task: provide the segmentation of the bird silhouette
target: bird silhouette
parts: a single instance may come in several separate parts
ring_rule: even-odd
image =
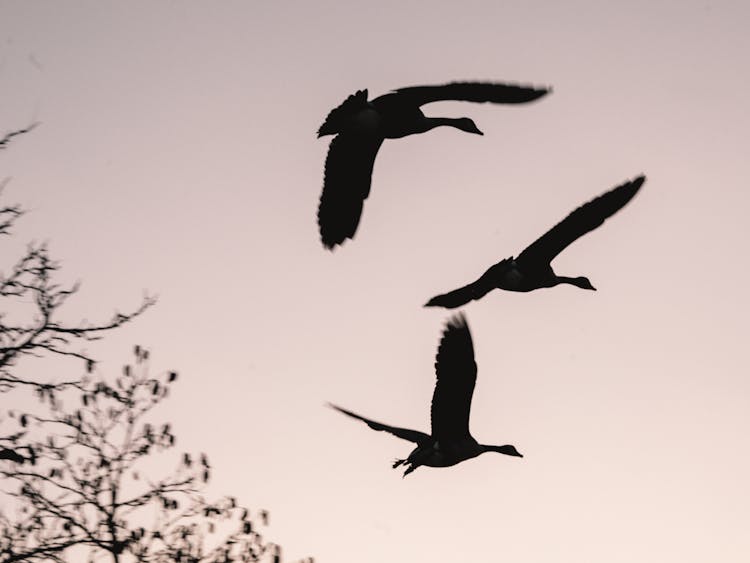
[[[557,276],[549,263],[572,242],[603,224],[606,219],[614,214],[631,200],[639,190],[645,181],[645,176],[640,176],[609,191],[581,206],[571,213],[563,220],[530,245],[516,258],[511,257],[503,260],[492,266],[476,281],[452,291],[432,298],[424,306],[429,307],[455,308],[482,297],[495,288],[511,291],[526,292],[541,288],[552,287],[561,284],[570,284],[585,289],[596,290],[587,277],[575,277]]]
[[[469,429],[469,420],[471,404],[477,373],[471,334],[463,315],[457,315],[448,321],[439,346],[435,364],[437,379],[433,395],[431,411],[432,427],[431,435],[419,431],[390,426],[364,417],[341,407],[328,403],[331,407],[344,414],[364,422],[372,429],[387,432],[418,445],[407,458],[396,460],[392,467],[406,466],[405,476],[421,466],[448,467],[487,452],[496,452],[512,456],[523,457],[512,445],[495,446],[479,444],[471,435]]]
[[[551,89],[495,83],[464,82],[433,86],[421,86],[401,88],[368,101],[368,90],[361,90],[350,96],[339,106],[331,111],[318,131],[318,136],[336,135],[330,144],[326,160],[324,183],[318,211],[318,221],[322,243],[329,250],[355,235],[360,219],[364,201],[369,195],[375,157],[384,139],[423,133],[439,126],[449,126],[474,134],[483,134],[470,118],[426,117],[419,107],[428,103],[447,100],[515,104],[533,101],[545,95]]]

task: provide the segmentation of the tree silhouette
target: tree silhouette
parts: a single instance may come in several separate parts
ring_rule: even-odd
[[[11,139],[16,136],[24,134],[29,132],[39,124],[35,122],[28,127],[12,131],[6,134],[0,141],[0,150],[6,149]]]
[[[166,398],[178,375],[173,371],[155,377],[149,376],[148,351],[136,346],[134,365],[125,365],[122,375],[111,380],[99,374],[94,359],[79,345],[97,339],[137,317],[156,302],[147,295],[136,309],[126,314],[116,313],[109,322],[69,324],[58,319],[61,307],[80,289],[78,284],[66,287],[54,280],[59,266],[50,256],[46,244],[32,243],[7,273],[0,273],[0,393],[34,391],[40,406],[33,412],[8,411],[0,421],[10,434],[0,436],[0,510],[0,563],[20,562],[111,561],[198,563],[281,561],[281,546],[264,541],[256,529],[255,519],[267,524],[267,511],[252,514],[231,496],[210,502],[202,494],[212,472],[207,456],[184,453],[167,475],[153,458],[176,446],[170,423],[155,425],[148,419],[153,408]],[[27,370],[20,374],[19,359],[46,356],[84,360],[85,374],[56,381],[44,381]],[[24,211],[19,205],[0,206],[0,235],[8,235]],[[13,131],[0,139],[0,150],[7,148],[10,139],[31,131],[35,125]],[[161,476],[149,480],[147,474],[155,472]],[[0,182],[1,192],[7,181]],[[15,314],[7,315],[8,306]]]
[[[0,475],[6,494],[15,499],[16,513],[0,512],[0,563],[45,561],[64,562],[69,553],[85,551],[89,561],[95,560],[191,563],[281,561],[280,546],[266,542],[257,531],[253,518],[268,519],[264,510],[254,516],[231,496],[208,502],[202,492],[212,473],[206,454],[173,456],[174,469],[166,476],[148,478],[155,464],[149,459],[175,447],[175,436],[169,423],[157,425],[150,421],[151,410],[167,397],[178,375],[172,371],[155,377],[149,374],[148,351],[136,346],[134,364],[124,366],[122,375],[112,380],[91,373],[81,378],[81,386],[43,397],[44,414],[8,413],[18,426],[16,435],[28,437],[22,460],[0,461]]]
[[[24,311],[13,320],[6,314],[0,311],[0,393],[9,391],[20,386],[31,386],[46,394],[78,384],[77,380],[41,381],[34,375],[19,372],[17,364],[21,358],[37,357],[47,354],[76,358],[91,363],[95,360],[76,344],[96,340],[105,333],[121,326],[141,314],[156,302],[153,297],[145,296],[138,307],[126,314],[116,312],[109,321],[70,323],[60,320],[60,311],[69,299],[79,291],[80,283],[69,286],[60,285],[55,278],[60,265],[51,257],[46,243],[29,243],[25,252],[8,270],[0,270],[0,297],[3,312],[12,309]],[[10,235],[16,222],[24,213],[21,205],[0,205],[0,235]],[[0,150],[6,149],[11,139],[29,132],[37,125],[33,125],[10,132],[0,139]],[[0,181],[0,196],[8,180]]]

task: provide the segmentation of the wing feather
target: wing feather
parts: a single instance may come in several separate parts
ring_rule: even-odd
[[[367,98],[368,94],[367,88],[351,95],[337,107],[330,111],[324,122],[320,127],[317,133],[317,137],[340,133],[345,130],[351,118],[359,112],[368,106]]]
[[[478,300],[494,288],[494,286],[484,283],[484,277],[480,279],[447,293],[438,295],[430,299],[424,306],[427,307],[442,307],[450,309],[456,308],[464,305],[474,300]]]
[[[467,101],[481,103],[502,103],[513,104],[530,102],[539,98],[550,92],[551,88],[524,86],[515,84],[501,83],[466,82],[456,82],[442,85],[406,87],[395,90],[399,95],[408,97],[411,102],[420,106],[431,102],[452,100],[459,101]]]
[[[322,242],[326,248],[331,249],[348,238],[354,238],[360,219],[364,201],[369,195],[374,161],[383,138],[378,136],[350,133],[337,135],[331,142],[326,160],[324,184],[318,211],[318,221]]]
[[[431,415],[432,423],[432,436],[438,440],[458,440],[470,437],[469,426],[469,418],[472,398],[476,380],[477,368],[474,358],[472,337],[464,316],[460,314],[449,320],[443,334],[438,350],[435,363],[437,379],[432,401]]]
[[[602,225],[606,219],[613,215],[630,201],[639,190],[645,181],[645,176],[641,175],[633,180],[624,183],[582,205],[572,212],[564,219],[525,249],[515,261],[521,265],[547,264],[565,248],[580,237]]]
[[[394,427],[366,418],[334,404],[328,403],[330,407],[346,415],[366,423],[371,428],[377,431],[384,431],[392,434],[402,439],[419,444],[429,440],[430,437],[426,434],[415,430]]]
[[[434,297],[425,304],[425,307],[437,306],[447,308],[457,308],[473,300],[478,300],[494,289],[498,287],[501,280],[511,266],[512,258],[508,258],[500,261],[489,268],[481,275],[479,279],[455,290]]]

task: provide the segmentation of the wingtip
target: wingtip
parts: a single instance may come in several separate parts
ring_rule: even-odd
[[[439,295],[430,299],[423,307],[441,307],[448,310],[453,309],[461,305],[455,305],[447,303],[444,295]]]
[[[624,182],[623,185],[627,185],[631,186],[635,188],[640,188],[645,182],[647,178],[645,174],[641,173]]]
[[[541,87],[530,87],[534,94],[528,101],[532,102],[540,99],[554,92],[553,86],[543,86]]]
[[[639,191],[645,183],[647,178],[644,174],[640,174],[632,179],[625,182],[616,188],[614,189],[622,188],[623,191],[630,194],[629,199],[635,196]]]
[[[345,412],[345,410],[340,407],[332,402],[326,401],[323,405],[333,410],[335,410],[339,412]]]
[[[446,328],[453,328],[460,329],[467,328],[468,324],[464,312],[460,311],[450,317],[446,323]]]
[[[321,242],[325,250],[329,251],[332,253],[335,251],[338,246],[342,244],[341,242],[329,241],[322,239],[321,238]]]
[[[612,188],[601,196],[605,196],[611,193],[620,194],[624,199],[623,203],[618,208],[624,205],[632,199],[639,191],[647,180],[646,174],[641,174],[630,179],[626,180]]]

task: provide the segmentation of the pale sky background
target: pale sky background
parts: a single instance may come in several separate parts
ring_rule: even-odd
[[[747,368],[748,190],[750,4],[740,1],[524,2],[272,2],[237,2],[0,2],[0,130],[9,131],[39,120],[43,124],[1,154],[0,175],[13,177],[2,198],[31,210],[3,246],[2,269],[18,256],[27,240],[49,240],[67,281],[82,280],[81,295],[66,308],[70,319],[101,319],[136,306],[145,289],[160,295],[159,304],[135,323],[88,347],[114,374],[137,342],[152,350],[154,369],[177,369],[182,376],[158,418],[173,422],[181,449],[207,451],[214,467],[211,491],[272,512],[268,537],[284,545],[286,561],[311,555],[321,562],[705,563],[750,561],[750,382]],[[384,422],[428,431],[434,357],[447,312],[420,308],[429,297],[469,281],[500,259],[517,253],[576,206],[642,172],[649,177],[639,196],[600,229],[573,244],[553,263],[559,274],[588,275],[599,292],[563,287],[526,294],[496,292],[464,308],[473,334],[479,370],[471,428],[479,442],[517,445],[524,459],[488,454],[447,469],[422,468],[405,479],[389,466],[412,446],[323,407],[328,400]],[[358,88],[379,95],[393,88],[456,80],[497,80],[554,86],[554,93],[531,105],[509,107],[460,103],[431,104],[426,114],[473,117],[486,136],[445,129],[384,144],[376,162],[372,189],[356,239],[331,254],[320,245],[315,218],[328,142],[314,137],[327,112]]]

